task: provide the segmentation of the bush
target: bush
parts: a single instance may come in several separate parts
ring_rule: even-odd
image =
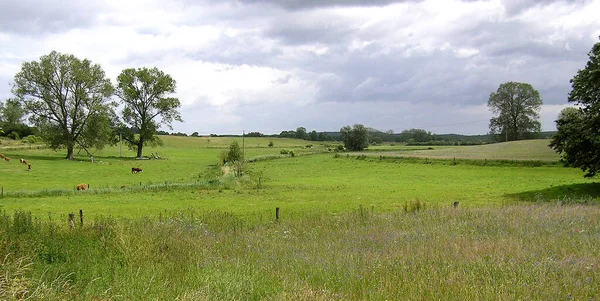
[[[23,138],[22,141],[25,143],[34,144],[38,143],[42,143],[43,141],[43,139],[41,137],[33,135],[29,135],[29,136]]]
[[[284,155],[289,154],[290,151],[286,149],[282,149],[280,152],[280,154]]]
[[[8,138],[10,138],[14,140],[19,140],[20,138],[19,133],[15,131],[12,132],[7,135]]]
[[[336,149],[336,151],[340,151],[341,152],[345,151],[345,149],[343,145],[338,145]]]
[[[405,202],[404,206],[403,207],[405,213],[414,213],[423,209],[425,208],[424,203],[423,203],[419,200],[415,200],[410,202]]]

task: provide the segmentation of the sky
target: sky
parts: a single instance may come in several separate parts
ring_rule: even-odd
[[[333,0],[86,0],[1,0],[0,5],[0,99],[11,97],[11,85],[23,62],[34,61],[54,50],[99,64],[114,84],[119,73],[126,68],[156,67],[175,78],[183,123],[173,122],[173,132],[209,134],[236,134],[255,131],[268,134],[304,127],[309,131],[338,131],[345,125],[362,124],[382,131],[421,128],[434,133],[486,134],[492,114],[486,105],[490,95],[504,82],[512,81],[529,83],[539,91],[544,104],[540,112],[542,130],[554,130],[558,112],[568,105],[567,96],[571,88],[569,81],[588,62],[587,54],[600,37],[600,1],[508,0],[471,1]]]

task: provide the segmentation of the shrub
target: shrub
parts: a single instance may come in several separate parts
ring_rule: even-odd
[[[18,133],[19,132],[14,131],[10,133],[6,136],[14,140],[19,140],[20,138],[20,137]]]
[[[290,151],[286,149],[282,149],[280,152],[280,154],[284,155],[289,154]]]
[[[273,141],[270,141],[268,145],[269,149],[270,148],[274,147],[274,145]]]
[[[423,209],[424,209],[424,203],[419,200],[415,200],[410,202],[405,202],[404,206],[403,207],[405,213],[414,213]]]
[[[338,145],[336,149],[336,151],[341,151],[341,152],[345,151],[345,149],[343,145]]]

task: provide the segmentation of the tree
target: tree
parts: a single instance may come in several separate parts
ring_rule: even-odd
[[[533,88],[529,83],[508,82],[500,85],[497,91],[492,93],[488,101],[488,106],[493,113],[500,115],[490,119],[490,134],[500,134],[500,140],[512,141],[515,140],[531,138],[538,134],[541,130],[539,111],[543,102],[538,91]]]
[[[143,151],[143,146],[160,144],[160,139],[155,135],[160,125],[165,125],[172,129],[171,122],[176,121],[183,122],[178,109],[181,105],[179,99],[168,96],[176,92],[176,81],[171,76],[155,68],[150,69],[146,68],[131,69],[131,68],[123,70],[117,79],[116,95],[123,101],[124,105],[122,116],[126,126],[122,126],[123,138],[132,147],[137,150],[137,157],[142,157]],[[136,136],[132,130],[126,130],[132,127],[139,132]]]
[[[7,128],[12,128],[19,124],[21,124],[24,116],[25,112],[19,100],[12,98],[8,98],[4,104],[0,102],[0,125]]]
[[[318,141],[318,133],[314,130],[309,133],[309,140],[312,141]]]
[[[600,42],[594,45],[588,54],[589,60],[584,69],[578,71],[576,75],[571,79],[572,90],[568,96],[568,101],[577,104],[580,109],[570,108],[564,109],[556,122],[558,131],[554,136],[550,145],[559,153],[567,165],[581,168],[582,171],[586,172],[585,177],[594,177],[600,169]]]
[[[369,132],[367,128],[361,124],[355,124],[352,128],[348,126],[341,128],[340,133],[343,139],[345,148],[352,151],[361,151],[368,147],[369,143]]]
[[[86,59],[81,60],[73,56],[52,51],[50,54],[42,56],[39,61],[24,62],[19,73],[14,76],[13,92],[18,98],[25,110],[31,114],[31,121],[38,126],[41,135],[49,146],[55,149],[63,146],[67,148],[66,159],[73,160],[74,146],[78,145],[86,150],[93,145],[88,144],[89,140],[86,133],[91,133],[92,128],[106,123],[98,123],[98,116],[107,116],[115,105],[107,99],[112,95],[113,87],[100,66]],[[93,139],[96,147],[101,146],[110,141],[107,139]]]
[[[298,139],[306,140],[307,138],[308,137],[306,128],[302,127],[299,127],[296,129],[295,138]]]
[[[193,132],[191,135],[191,137],[199,137],[199,133],[197,132]]]
[[[230,145],[229,150],[224,152],[222,155],[222,160],[223,164],[227,163],[228,162],[234,163],[242,160],[243,158],[243,151],[237,141],[233,141]]]

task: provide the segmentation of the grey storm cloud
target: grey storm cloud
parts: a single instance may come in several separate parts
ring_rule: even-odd
[[[447,111],[471,107],[484,110],[490,94],[506,81],[528,82],[540,91],[545,104],[566,105],[566,96],[570,88],[569,80],[587,61],[586,55],[594,42],[589,39],[598,29],[588,24],[569,31],[550,26],[545,22],[520,18],[529,10],[557,4],[551,11],[564,12],[576,11],[589,1],[533,0],[502,0],[504,10],[461,12],[467,16],[442,23],[423,19],[430,17],[428,9],[417,5],[423,1],[295,0],[178,0],[158,5],[162,10],[174,9],[166,23],[123,24],[100,2],[73,2],[61,0],[49,0],[45,2],[7,0],[0,2],[0,33],[15,35],[41,35],[100,25],[126,26],[145,40],[179,43],[168,37],[181,28],[210,27],[212,36],[196,46],[147,48],[131,50],[105,59],[108,64],[129,67],[161,64],[168,68],[172,58],[181,57],[189,61],[218,65],[225,72],[244,66],[256,69],[269,69],[268,85],[262,91],[246,91],[232,84],[229,88],[236,93],[224,93],[218,106],[207,96],[192,95],[182,113],[188,126],[201,127],[203,120],[210,120],[208,131],[222,132],[235,126],[262,131],[284,130],[302,126],[312,129],[338,129],[340,125],[360,123],[385,130],[441,124],[434,122],[424,122],[426,116],[456,124],[463,122],[465,117],[458,115],[446,116]],[[384,6],[396,4],[400,17],[394,18],[382,12]],[[362,10],[337,10],[341,7],[365,8],[365,16],[357,16]],[[423,9],[418,14],[406,13],[402,5],[415,10]],[[487,125],[485,121],[473,132],[484,132]],[[193,71],[179,71],[193,77]],[[189,131],[176,125],[175,131]],[[102,14],[106,15],[103,22],[97,17]],[[463,1],[481,4],[486,1]],[[376,117],[362,120],[368,114]],[[227,118],[227,123],[219,124],[220,120]],[[472,116],[477,122],[482,117]]]
[[[46,33],[54,33],[81,27],[88,27],[94,23],[94,17],[102,8],[102,4],[96,1],[75,1],[53,0],[38,1],[34,0],[4,0],[0,2],[0,31],[20,34],[35,35]]]
[[[419,2],[421,1],[409,0],[404,1],[400,0],[239,0],[243,3],[254,4],[272,4],[283,8],[292,10],[307,9],[322,7],[347,6],[383,6],[395,3],[410,2]]]

